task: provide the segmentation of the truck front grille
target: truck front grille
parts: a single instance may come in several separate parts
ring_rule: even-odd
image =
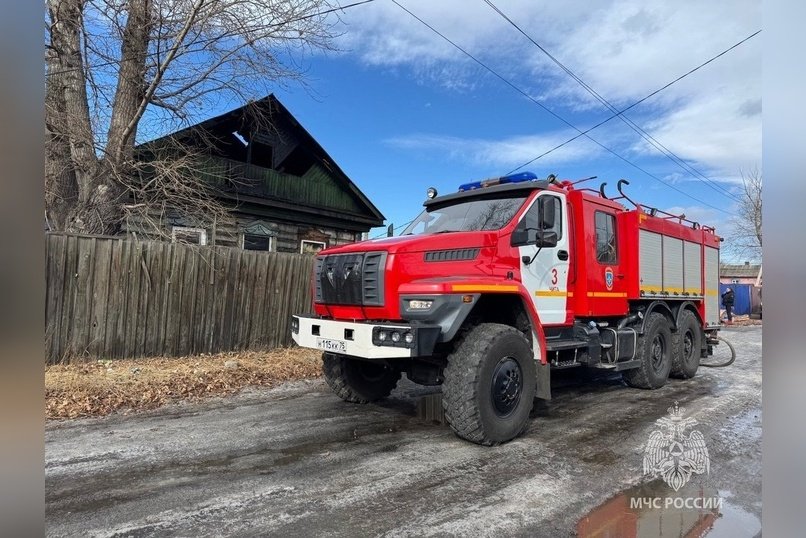
[[[323,257],[321,263],[315,266],[315,277],[316,281],[315,290],[317,301],[327,304],[338,305],[360,305],[383,306],[384,274],[386,252],[373,252],[368,253],[334,255]]]

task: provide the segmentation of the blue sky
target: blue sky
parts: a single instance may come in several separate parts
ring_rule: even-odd
[[[380,0],[342,14],[344,34],[338,43],[342,51],[308,59],[308,90],[292,87],[275,92],[392,223],[400,225],[416,216],[429,185],[448,193],[465,181],[501,175],[577,133],[460,53],[391,2]],[[627,106],[761,28],[759,1],[717,2],[662,2],[624,1],[543,3],[512,0],[496,4],[528,33],[618,108]],[[629,112],[628,116],[670,150],[720,186],[734,192],[742,169],[761,168],[761,34]],[[538,49],[480,0],[399,1],[546,106],[578,127],[586,128],[609,116],[609,112],[544,56]],[[550,173],[572,179],[598,175],[591,185],[628,178],[633,198],[661,208],[679,211],[725,230],[730,213],[735,202],[659,153],[619,120],[615,120],[590,133],[596,140],[700,201],[669,188],[583,138],[526,167],[542,177]]]
[[[454,191],[460,183],[503,174],[577,133],[461,54],[389,0],[380,0],[343,12],[336,52],[308,54],[302,63],[307,71],[307,89],[293,83],[274,92],[393,224],[400,226],[419,213],[426,189],[433,185],[442,193]],[[543,3],[527,0],[499,0],[495,3],[542,45],[618,108],[627,106],[761,28],[760,1],[745,0],[727,2],[610,0]],[[742,169],[761,168],[761,34],[629,112],[627,116],[690,165],[735,194]],[[481,0],[398,0],[403,4],[534,98],[581,129],[589,127],[611,114]],[[734,200],[712,188],[659,153],[621,122],[615,119],[590,134],[597,140],[698,201],[667,187],[583,138],[524,168],[544,178],[549,172],[570,180],[597,175],[590,187],[607,180],[612,189],[619,178],[629,178],[632,198],[718,226],[720,233],[727,233]],[[237,105],[210,112],[210,117]]]

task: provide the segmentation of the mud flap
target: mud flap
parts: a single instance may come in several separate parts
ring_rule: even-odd
[[[537,360],[536,367],[536,372],[537,376],[536,385],[536,397],[545,400],[551,400],[550,371],[550,364],[542,364]]]

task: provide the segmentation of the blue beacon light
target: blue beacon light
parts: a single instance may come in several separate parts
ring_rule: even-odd
[[[478,181],[470,182],[459,186],[459,192],[487,187],[495,185],[504,184],[517,183],[535,180],[539,178],[532,172],[521,172],[521,173]]]

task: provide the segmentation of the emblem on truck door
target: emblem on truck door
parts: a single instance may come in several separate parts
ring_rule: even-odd
[[[611,267],[607,267],[605,270],[605,281],[606,287],[608,290],[612,290],[614,279],[614,273]]]

